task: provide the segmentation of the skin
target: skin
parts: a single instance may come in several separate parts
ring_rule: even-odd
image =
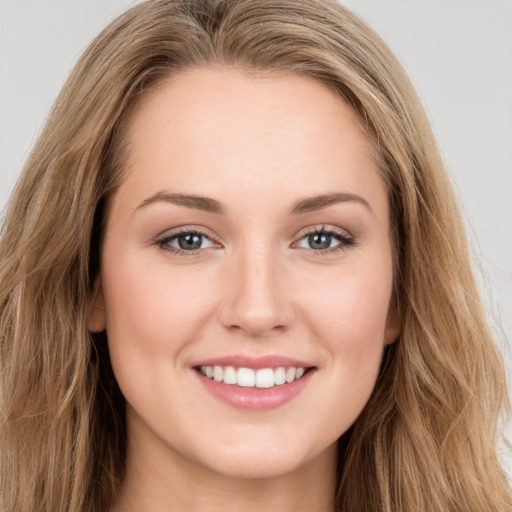
[[[374,164],[373,149],[354,112],[322,83],[298,74],[249,74],[233,68],[202,68],[189,70],[160,85],[136,108],[128,124],[129,150],[123,182],[112,198],[102,251],[101,275],[97,280],[89,320],[90,331],[107,330],[113,369],[127,402],[128,442],[127,474],[116,510],[179,511],[334,510],[336,442],[363,410],[375,384],[384,347],[398,336],[399,321],[389,309],[393,277],[387,193]],[[191,366],[196,361],[232,354],[282,355],[307,361],[316,368],[303,392],[277,409],[256,412],[237,409],[222,402],[205,390]],[[162,192],[210,197],[221,204],[224,213],[215,213],[154,198]],[[185,227],[206,235],[198,251],[173,253],[165,249],[179,244],[175,234]],[[338,201],[291,213],[298,200],[341,193],[353,195]],[[311,247],[308,234],[324,229],[336,231],[326,251]],[[167,236],[167,245],[158,242]]]

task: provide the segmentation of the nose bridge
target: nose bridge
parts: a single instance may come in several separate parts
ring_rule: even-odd
[[[259,336],[285,328],[290,322],[293,315],[292,308],[283,285],[284,277],[280,263],[275,251],[267,244],[258,244],[257,248],[248,244],[234,252],[228,274],[222,307],[221,320],[226,327],[240,329],[254,336]]]

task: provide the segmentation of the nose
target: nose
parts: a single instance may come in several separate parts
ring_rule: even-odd
[[[292,324],[294,317],[294,310],[289,289],[285,282],[285,273],[276,255],[269,251],[263,251],[255,253],[248,252],[237,256],[231,261],[227,270],[227,276],[221,292],[222,298],[220,309],[220,323],[232,331],[238,331],[252,337],[263,337],[284,331]]]

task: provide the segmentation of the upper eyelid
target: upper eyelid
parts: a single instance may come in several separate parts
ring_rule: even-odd
[[[326,233],[335,234],[349,238],[354,238],[352,234],[346,229],[331,225],[322,224],[320,225],[316,225],[303,228],[295,235],[295,239],[299,240],[310,234],[315,233],[328,232]]]
[[[155,237],[156,240],[160,240],[169,238],[173,238],[183,234],[194,233],[204,236],[210,239],[210,240],[218,242],[219,237],[218,237],[206,228],[192,225],[188,226],[181,226],[176,228],[168,229],[162,232]]]

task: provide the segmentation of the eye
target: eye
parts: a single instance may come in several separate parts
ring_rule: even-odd
[[[163,238],[155,243],[163,249],[170,252],[182,253],[185,252],[193,252],[216,246],[216,245],[208,236],[203,233],[195,231],[182,231]]]
[[[354,245],[354,239],[346,234],[335,230],[322,228],[309,233],[298,241],[296,245],[299,247],[313,250],[319,252],[346,248],[346,246]]]

